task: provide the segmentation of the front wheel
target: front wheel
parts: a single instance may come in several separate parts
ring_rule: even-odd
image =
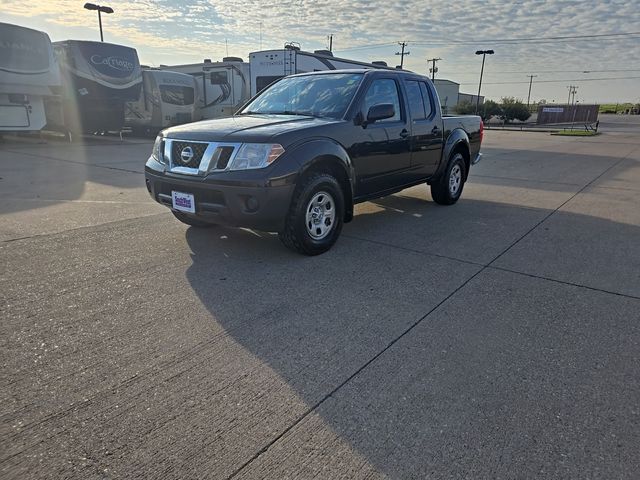
[[[344,214],[344,198],[342,190],[337,180],[332,175],[324,173],[314,173],[307,177],[296,191],[285,222],[285,229],[279,233],[279,237],[285,246],[297,252],[307,255],[317,255],[325,252],[330,249],[337,240],[342,229]]]
[[[440,178],[435,182],[431,184],[431,194],[434,201],[439,204],[444,205],[451,205],[457,202],[461,195],[464,186],[466,175],[466,167],[463,155],[460,153],[455,153],[451,158],[445,170]]]

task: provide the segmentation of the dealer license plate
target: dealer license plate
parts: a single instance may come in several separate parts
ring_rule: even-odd
[[[174,209],[177,210],[189,213],[195,213],[195,202],[194,195],[182,192],[172,191],[172,204]]]

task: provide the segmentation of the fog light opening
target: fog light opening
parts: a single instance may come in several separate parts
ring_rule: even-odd
[[[259,203],[257,199],[255,197],[251,196],[247,196],[245,199],[245,206],[247,211],[252,213],[257,211],[259,207]]]

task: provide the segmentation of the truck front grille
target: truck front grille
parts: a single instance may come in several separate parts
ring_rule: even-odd
[[[187,167],[196,169],[199,168],[201,162],[205,151],[208,145],[207,143],[173,141],[171,154],[172,162],[175,166]]]

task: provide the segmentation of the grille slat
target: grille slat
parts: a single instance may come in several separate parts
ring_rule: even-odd
[[[230,159],[234,151],[234,147],[228,146],[220,146],[219,149],[219,155],[217,163],[215,168],[221,170],[225,169],[228,165]]]

